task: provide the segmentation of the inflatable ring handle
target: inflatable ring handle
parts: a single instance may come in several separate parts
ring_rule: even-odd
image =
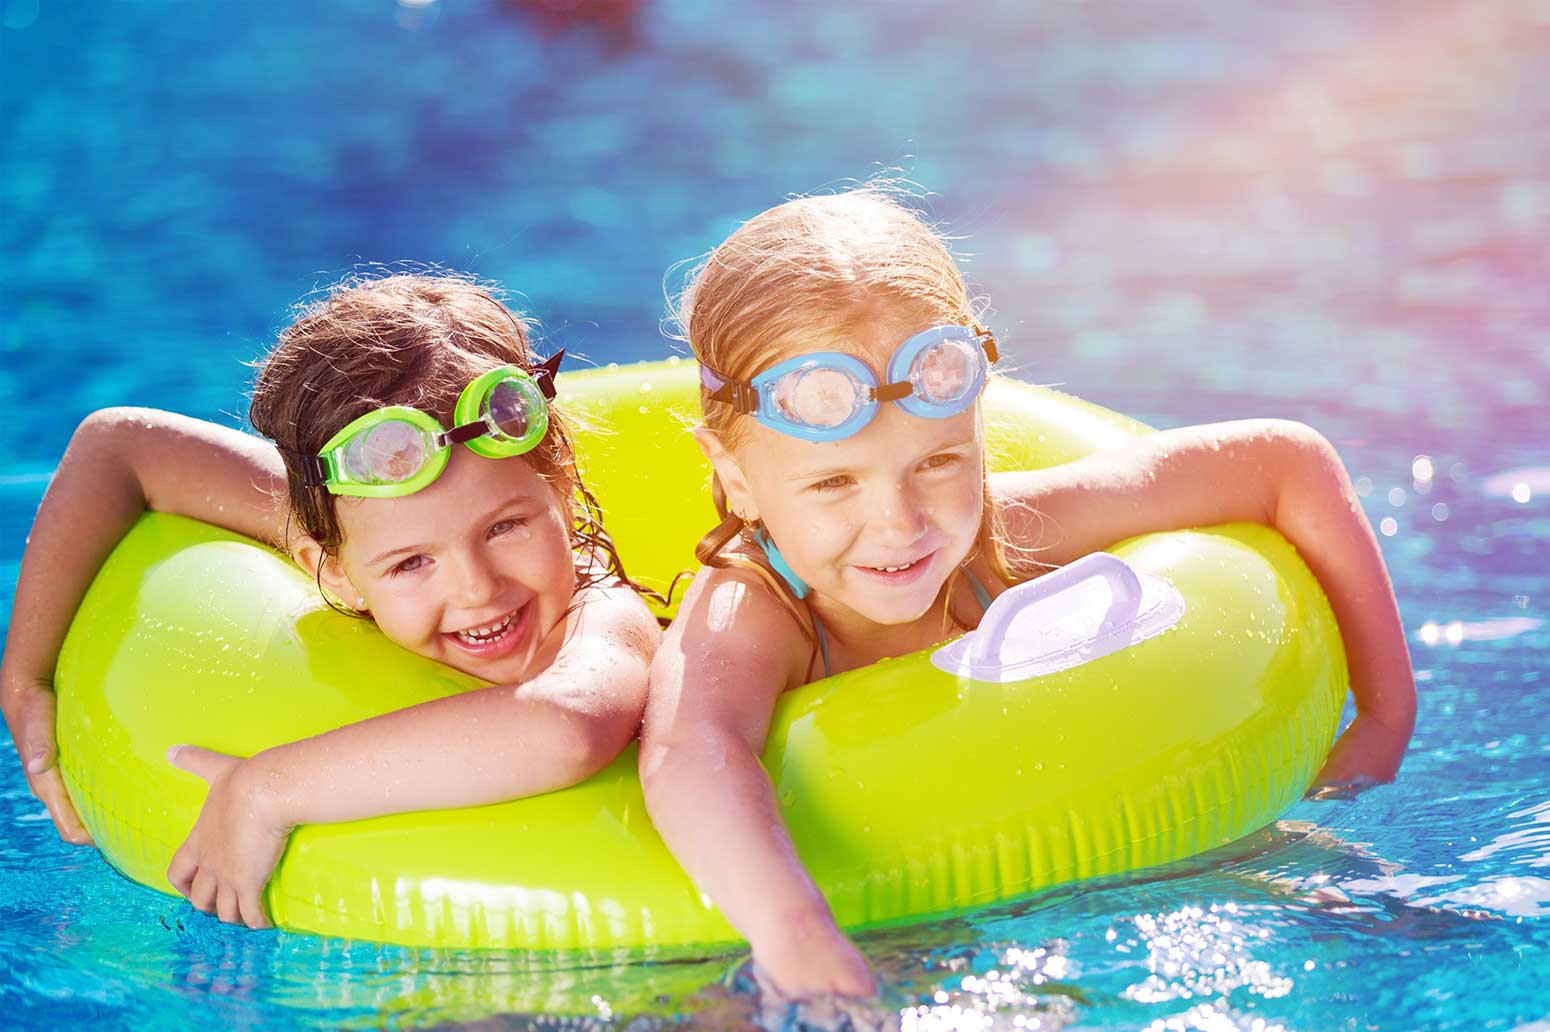
[[[1087,580],[1102,578],[1108,583],[1111,597],[1110,605],[1099,631],[1100,635],[1135,620],[1142,598],[1142,587],[1138,576],[1128,563],[1113,554],[1099,551],[1003,592],[987,610],[978,629],[973,635],[968,660],[971,667],[997,665],[1007,632],[1015,617],[1031,606]]]

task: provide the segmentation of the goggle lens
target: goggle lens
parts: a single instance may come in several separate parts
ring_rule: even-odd
[[[771,397],[784,419],[791,423],[816,428],[830,428],[842,425],[866,402],[868,388],[845,371],[829,367],[818,366],[795,371],[781,378],[774,384]]]
[[[424,431],[408,422],[393,420],[378,424],[349,441],[340,456],[343,471],[350,481],[358,483],[397,483],[410,479],[422,468],[433,446]]]
[[[494,386],[486,396],[483,414],[486,423],[502,435],[513,440],[520,440],[526,437],[530,429],[530,415],[527,395],[512,381],[502,381]]]
[[[963,400],[967,393],[976,387],[981,356],[977,345],[961,340],[950,339],[941,341],[923,350],[910,365],[909,377],[917,396],[931,404],[941,406],[953,405]]]

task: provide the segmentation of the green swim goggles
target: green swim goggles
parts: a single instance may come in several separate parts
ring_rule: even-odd
[[[454,413],[454,426],[446,431],[435,418],[410,406],[392,406],[368,412],[342,428],[324,445],[319,454],[299,456],[302,483],[310,487],[322,487],[332,494],[377,498],[402,497],[419,491],[432,484],[447,466],[451,447],[460,443],[476,454],[490,459],[523,455],[541,442],[548,428],[548,401],[555,396],[554,378],[563,357],[563,349],[531,372],[514,365],[501,366],[478,377],[461,392]]]

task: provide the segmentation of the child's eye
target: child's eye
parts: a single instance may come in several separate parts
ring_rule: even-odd
[[[395,575],[411,573],[421,568],[429,561],[428,557],[422,554],[416,554],[401,561],[393,566],[390,573]]]
[[[490,537],[494,537],[509,533],[525,525],[527,521],[525,517],[502,519],[492,525],[488,533]]]
[[[810,489],[819,492],[830,492],[838,490],[850,485],[854,480],[847,474],[838,474],[814,483],[810,485]]]
[[[955,453],[941,453],[930,457],[922,463],[923,467],[930,470],[947,468],[962,462],[962,456]]]

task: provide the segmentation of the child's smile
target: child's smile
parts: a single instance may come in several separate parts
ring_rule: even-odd
[[[525,602],[522,606],[498,619],[478,626],[443,634],[448,640],[474,657],[486,661],[505,657],[519,648],[526,638],[532,626],[533,605]]]
[[[898,587],[913,583],[925,575],[930,569],[938,553],[935,549],[921,556],[887,565],[867,564],[852,564],[852,568],[864,576],[875,580],[880,584],[890,587]]]

